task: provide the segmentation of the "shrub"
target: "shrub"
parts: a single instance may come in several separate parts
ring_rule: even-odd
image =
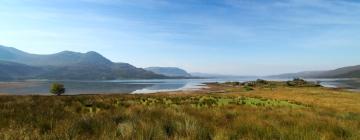
[[[234,86],[238,86],[242,83],[238,82],[225,82],[226,85]]]
[[[55,94],[59,96],[65,93],[65,89],[63,84],[55,83],[54,82],[51,86],[50,92],[53,94]]]
[[[247,82],[243,83],[244,86],[255,87],[256,86],[256,82],[252,81]]]
[[[256,82],[256,84],[263,84],[264,85],[268,84],[268,81],[261,79],[257,79]]]
[[[248,86],[244,86],[245,91],[250,91],[254,90],[252,87]]]
[[[320,85],[316,83],[306,81],[300,78],[295,78],[291,81],[287,81],[286,83],[288,86],[295,87],[319,87]]]

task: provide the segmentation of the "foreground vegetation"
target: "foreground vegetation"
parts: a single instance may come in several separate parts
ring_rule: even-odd
[[[0,139],[112,139],[202,139],[235,139],[288,139],[292,140],[303,139],[360,139],[360,93],[320,87],[315,84],[304,83],[304,81],[280,82],[271,82],[259,80],[245,83],[231,82],[222,84],[216,83],[208,83],[210,88],[199,91],[189,91],[142,95],[90,95],[68,96],[0,96]]]

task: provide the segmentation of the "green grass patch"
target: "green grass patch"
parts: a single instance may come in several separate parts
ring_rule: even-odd
[[[262,98],[242,97],[227,97],[213,96],[203,95],[205,96],[185,97],[173,97],[169,98],[157,97],[159,98],[154,97],[144,98],[127,101],[129,103],[148,106],[158,105],[165,106],[183,106],[190,105],[193,107],[215,107],[231,105],[244,105],[256,107],[279,107],[300,108],[305,108],[305,106],[298,103],[293,103],[288,101],[269,99]]]

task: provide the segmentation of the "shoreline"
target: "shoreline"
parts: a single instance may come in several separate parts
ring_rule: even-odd
[[[208,91],[208,90],[212,90],[213,86],[212,88],[211,85],[218,84],[223,84],[225,83],[214,82],[212,83],[202,83],[202,85],[198,85],[198,88],[186,89],[167,90],[152,92],[136,93],[132,92],[124,93],[96,93],[72,94],[65,94],[60,96],[104,96],[131,95],[148,95],[167,94],[171,95],[178,94],[195,94]],[[329,87],[321,85],[321,88],[332,91],[355,92],[353,93],[357,94],[355,93],[360,93],[360,89],[354,89],[346,87]],[[37,93],[31,94],[20,94],[4,93],[0,93],[0,96],[57,96],[50,93],[48,94],[35,94]],[[270,82],[278,82],[283,83],[283,81],[267,81]]]
[[[168,93],[186,91],[186,92],[202,90],[208,88],[208,85],[212,83],[224,83],[234,81],[234,82],[239,81],[243,83],[254,81],[249,79],[211,79],[203,80],[195,79],[190,81],[176,80],[170,82],[162,81],[155,81],[151,80],[149,81],[143,80],[139,83],[130,80],[115,82],[117,81],[67,81],[70,83],[63,81],[68,92],[66,94],[71,96],[82,95],[91,95],[126,94],[143,94],[164,93]],[[17,95],[21,96],[28,95],[51,96],[47,89],[51,83],[48,81],[2,81],[0,84],[0,95]],[[358,85],[358,83],[360,87],[360,79],[356,78],[341,78],[337,79],[305,79],[306,81],[318,84],[326,88],[337,90],[343,90],[356,92],[360,92]],[[271,82],[285,82],[290,81],[287,79],[275,79],[271,80],[264,80]],[[180,84],[179,88],[170,87],[166,87],[166,85],[172,85],[175,84]],[[99,90],[91,87],[95,87],[99,86]],[[131,89],[126,89],[128,85]],[[28,89],[31,92],[27,92]]]

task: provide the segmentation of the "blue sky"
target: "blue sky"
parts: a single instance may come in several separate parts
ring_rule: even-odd
[[[192,72],[200,72],[245,75],[264,75],[307,70],[324,70],[344,66],[360,64],[360,2],[353,0],[216,0],[61,0],[0,0],[0,44],[13,47],[33,53],[46,54],[67,50],[83,52],[96,51],[116,62],[128,62],[138,67],[159,66],[171,66],[180,67]]]

